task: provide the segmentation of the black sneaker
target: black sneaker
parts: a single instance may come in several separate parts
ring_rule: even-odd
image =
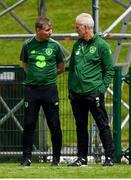
[[[31,164],[31,160],[29,159],[23,159],[20,164],[22,166],[30,166]]]
[[[56,167],[60,166],[59,165],[59,158],[53,158],[53,160],[51,164],[51,166]]]
[[[75,160],[75,161],[70,163],[70,164],[67,165],[69,166],[86,166],[87,164],[87,160],[83,158],[80,158],[79,156],[79,158]]]
[[[104,161],[103,166],[113,166],[114,164],[112,158],[108,157],[105,158],[105,163]]]

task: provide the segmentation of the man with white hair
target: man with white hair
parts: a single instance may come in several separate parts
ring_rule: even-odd
[[[69,90],[69,97],[75,119],[76,125],[77,138],[78,158],[74,162],[69,164],[71,166],[81,166],[87,164],[88,146],[88,112],[90,111],[94,118],[99,130],[101,140],[104,148],[105,154],[105,161],[102,166],[113,166],[113,159],[114,147],[111,133],[110,128],[108,122],[108,118],[107,113],[105,108],[104,95],[113,77],[114,73],[114,68],[112,54],[109,44],[104,40],[96,33],[93,32],[94,24],[93,19],[91,15],[86,13],[82,13],[76,17],[76,32],[79,34],[80,38],[73,46],[69,68],[69,76],[68,80]]]

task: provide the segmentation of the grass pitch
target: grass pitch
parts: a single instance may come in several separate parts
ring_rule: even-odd
[[[58,168],[56,167],[51,167],[50,163],[31,163],[33,164],[29,167],[22,167],[18,165],[20,164],[14,163],[0,163],[0,178],[131,178],[131,165],[123,164],[116,164],[112,167],[102,167],[101,164],[92,164],[88,165],[85,167],[68,167],[67,164],[61,164]]]

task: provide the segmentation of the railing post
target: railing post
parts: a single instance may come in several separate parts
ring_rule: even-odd
[[[129,164],[131,164],[131,66],[129,69]]]
[[[121,158],[121,151],[122,153],[121,148],[121,86],[122,78],[121,80],[122,72],[122,67],[120,66],[116,66],[115,69],[115,75],[113,83],[113,93],[114,91],[113,96],[113,135],[115,150],[114,157],[115,155],[114,159],[115,157],[115,162],[120,162]]]
[[[47,0],[39,0],[39,4],[38,15],[41,16],[46,16],[46,5],[45,1]]]

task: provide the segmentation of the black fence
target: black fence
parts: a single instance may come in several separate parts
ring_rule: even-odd
[[[22,81],[24,80],[25,76],[24,72],[22,68],[18,66],[0,66],[0,161],[14,161],[22,156],[22,144],[23,122],[23,112],[24,114],[23,107],[24,102],[23,95],[23,90]],[[61,152],[63,157],[67,157],[76,156],[77,152],[76,145],[76,141],[75,122],[73,117],[71,108],[70,103],[68,97],[68,89],[67,85],[68,71],[58,76],[58,88],[60,100],[60,117],[63,139],[63,144]],[[45,161],[51,158],[52,152],[50,134],[42,108],[39,114],[39,119],[37,123],[37,127],[35,132],[33,150],[33,158],[39,161]],[[101,161],[103,154],[103,150],[101,142],[99,138],[99,133],[97,128],[91,115],[89,117],[89,128],[88,126],[89,134],[89,155],[92,156],[95,161]],[[106,106],[110,122],[111,124],[113,119],[112,107],[113,97],[108,92],[106,95]]]

